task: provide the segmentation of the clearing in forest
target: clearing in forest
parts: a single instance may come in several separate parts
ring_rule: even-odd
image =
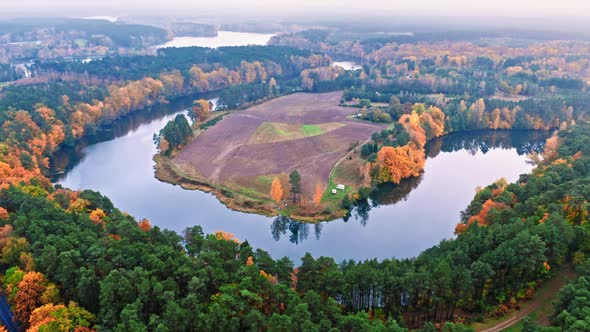
[[[287,175],[292,171],[296,170],[301,174],[304,198],[310,202],[318,184],[325,190],[328,186],[331,172],[337,162],[345,156],[356,143],[362,143],[369,139],[373,133],[385,129],[385,125],[370,123],[347,118],[357,110],[338,106],[342,92],[316,94],[306,93],[298,93],[282,97],[230,114],[214,126],[206,130],[184,148],[177,156],[174,161],[178,169],[189,169],[191,174],[198,174],[200,179],[216,187],[228,188],[251,198],[264,200],[269,194],[271,178],[278,177],[281,181],[288,194],[288,184]]]

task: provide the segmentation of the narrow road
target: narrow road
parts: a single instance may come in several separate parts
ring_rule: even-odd
[[[537,294],[531,302],[525,303],[516,314],[505,320],[500,322],[496,325],[483,330],[479,330],[478,332],[500,332],[516,324],[533,312],[556,296],[559,291],[566,283],[568,281],[574,277],[573,273],[568,267],[561,270],[558,275],[551,280],[546,286],[546,288],[542,294]]]

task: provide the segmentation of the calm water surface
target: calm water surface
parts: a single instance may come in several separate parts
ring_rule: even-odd
[[[218,31],[218,35],[213,37],[176,37],[172,40],[164,44],[157,46],[157,48],[178,47],[194,47],[192,46],[215,48],[227,46],[237,46],[260,45],[266,45],[270,39],[275,35],[273,34],[268,34],[228,31]]]
[[[355,62],[351,61],[334,61],[332,65],[335,66],[337,66],[342,68],[345,70],[355,70],[362,69],[362,66]]]
[[[92,189],[107,195],[117,207],[139,218],[148,218],[155,225],[180,232],[188,226],[201,225],[206,233],[221,230],[235,234],[240,240],[248,240],[253,247],[267,250],[275,257],[288,256],[297,261],[307,251],[315,256],[326,255],[340,260],[345,258],[362,259],[368,258],[411,257],[447,238],[453,237],[453,231],[461,212],[473,198],[476,186],[489,184],[502,176],[514,182],[520,174],[530,172],[531,166],[527,163],[526,153],[541,148],[546,134],[531,132],[481,132],[470,134],[453,134],[428,144],[428,158],[423,176],[403,182],[398,186],[383,187],[369,203],[360,207],[345,221],[341,219],[316,225],[299,223],[282,218],[272,218],[229,210],[212,195],[197,191],[191,191],[155,180],[152,157],[156,151],[151,137],[177,114],[184,112],[190,103],[189,98],[161,107],[149,113],[131,117],[71,151],[62,151],[54,161],[54,167],[63,168],[67,171],[57,178],[57,182],[72,189]]]

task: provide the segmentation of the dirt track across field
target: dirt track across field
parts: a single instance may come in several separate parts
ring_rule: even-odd
[[[342,93],[340,92],[318,94],[298,93],[278,98],[230,115],[200,135],[180,152],[174,162],[189,164],[200,174],[215,184],[221,184],[229,181],[243,183],[245,179],[253,179],[259,176],[287,174],[295,169],[301,174],[305,195],[310,198],[318,182],[326,189],[330,173],[336,162],[346,154],[351,144],[368,140],[372,133],[382,130],[386,126],[346,118],[356,110],[338,106]],[[339,123],[343,125],[321,134],[309,137],[281,141],[276,139],[269,143],[252,140],[263,123],[273,123],[295,125],[321,125],[331,123]]]

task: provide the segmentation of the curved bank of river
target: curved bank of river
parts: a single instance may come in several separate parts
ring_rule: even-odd
[[[235,234],[240,240],[248,240],[253,247],[267,250],[275,257],[288,256],[297,261],[306,252],[342,259],[388,258],[394,256],[401,258],[414,256],[445,238],[451,238],[460,213],[471,200],[478,185],[487,185],[501,177],[515,182],[520,174],[529,172],[532,166],[527,163],[526,153],[541,147],[547,134],[531,132],[482,132],[467,134],[455,134],[430,142],[427,151],[429,156],[424,173],[421,177],[405,181],[399,186],[384,188],[375,196],[370,205],[361,207],[346,221],[340,220],[316,224],[303,224],[280,218],[271,218],[229,210],[210,194],[187,190],[154,179],[154,164],[152,157],[156,151],[152,138],[168,121],[190,104],[190,99],[166,105],[153,112],[130,117],[89,142],[87,146],[82,145],[75,151],[64,151],[56,157],[55,165],[68,166],[65,173],[58,177],[57,182],[72,189],[92,189],[107,195],[117,207],[139,218],[147,218],[155,225],[180,232],[187,227],[200,224],[207,233],[221,230]]]

